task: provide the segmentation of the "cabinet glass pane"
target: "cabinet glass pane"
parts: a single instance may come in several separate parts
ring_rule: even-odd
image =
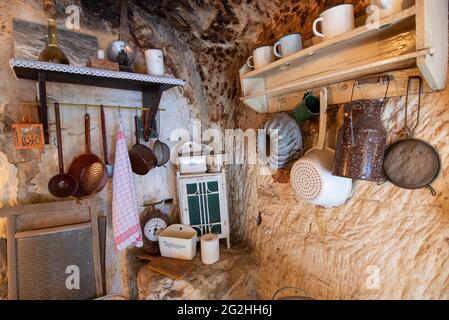
[[[189,196],[188,199],[188,206],[189,212],[190,224],[194,225],[199,224],[201,223],[200,216],[199,197],[200,196]]]
[[[200,210],[199,201],[200,197],[197,195],[193,195],[198,192],[197,191],[197,186],[196,182],[191,184],[186,184],[187,194],[188,194],[187,199],[188,208],[189,212],[189,216],[190,224],[192,225],[199,224],[201,223],[200,216]]]
[[[218,192],[218,181],[212,181],[207,183],[208,190],[211,192]]]
[[[190,184],[186,184],[187,193],[188,195],[197,193],[197,185],[196,183],[192,183]]]
[[[220,222],[220,211],[219,198],[219,194],[211,194],[207,197],[209,213],[210,221],[211,223],[215,223]]]
[[[221,234],[222,232],[221,224],[217,225],[214,225],[212,228],[211,232],[217,234]]]

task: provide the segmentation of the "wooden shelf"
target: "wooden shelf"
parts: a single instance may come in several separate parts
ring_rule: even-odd
[[[314,76],[294,82],[259,93],[240,98],[244,100],[264,96],[271,97],[296,91],[301,91],[331,84],[353,78],[357,78],[368,75],[382,73],[387,71],[403,69],[411,66],[416,62],[416,58],[432,54],[434,50],[427,49],[388,59],[366,64],[359,67],[359,66],[337,71],[333,71]]]
[[[156,86],[161,86],[166,90],[172,87],[185,84],[186,81],[174,78],[161,77],[125,72],[104,70],[86,67],[80,67],[68,65],[64,65],[38,61],[18,59],[11,59],[10,64],[18,78],[33,80],[38,80],[39,73],[44,73],[46,76],[46,81],[52,82],[65,83],[129,90],[138,91],[144,91]]]
[[[185,84],[184,80],[166,77],[161,77],[125,72],[105,70],[85,67],[81,67],[44,62],[31,60],[15,59],[11,59],[10,64],[17,77],[21,79],[35,80],[39,82],[40,120],[43,124],[44,130],[45,143],[49,144],[47,108],[47,103],[46,82],[68,83],[72,84],[138,91],[142,91],[143,108],[148,108],[150,112],[145,112],[145,122],[152,123],[156,115],[160,100],[163,92],[175,86],[181,86]],[[148,141],[151,133],[149,127],[145,126],[144,135],[145,140]]]
[[[241,99],[249,107],[260,113],[267,113],[293,109],[300,101],[300,99],[285,98],[300,92],[299,97],[306,91],[337,84],[374,74],[394,73],[399,70],[410,69],[418,69],[432,90],[445,89],[447,74],[447,55],[448,5],[446,0],[416,0],[416,5],[381,20],[376,28],[364,24],[350,32],[308,47],[292,55],[255,70],[245,66],[239,71],[243,95]],[[333,97],[339,96],[339,103],[341,103],[341,95],[330,92],[330,104],[334,103]],[[379,90],[379,98],[383,97],[385,90]],[[401,94],[403,90],[396,90],[395,94]],[[438,69],[435,64],[441,65]]]

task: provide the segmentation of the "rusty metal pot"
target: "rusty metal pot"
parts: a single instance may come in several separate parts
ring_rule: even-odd
[[[381,119],[381,114],[387,94],[387,92],[383,101],[373,100],[362,100],[352,101],[344,106],[344,118],[343,125],[339,128],[337,136],[336,156],[332,175],[349,178],[354,180],[377,181],[383,180],[383,169],[384,153],[386,145],[387,134]]]

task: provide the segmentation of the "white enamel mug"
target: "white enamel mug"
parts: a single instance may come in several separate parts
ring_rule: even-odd
[[[253,51],[253,55],[249,57],[247,61],[247,65],[251,68],[255,68],[256,69],[264,66],[269,64],[275,60],[275,58],[273,52],[273,46],[264,46],[258,48]]]
[[[320,17],[315,20],[313,24],[313,33],[317,36],[323,38],[327,40],[347,32],[353,30],[355,26],[354,17],[353,4],[345,4],[343,5],[339,5],[326,10],[321,13]],[[321,23],[321,27],[322,33],[317,30],[318,23]]]
[[[158,76],[164,76],[165,72],[163,54],[162,50],[158,49],[149,49],[145,50],[145,55],[147,68],[147,72],[149,75]]]
[[[372,3],[373,4],[378,6],[380,10],[380,16],[382,17],[386,17],[398,12],[399,12],[412,5],[412,1],[402,0],[373,0]]]
[[[293,33],[284,36],[278,41],[275,44],[273,48],[273,52],[276,57],[281,58],[288,56],[302,50],[302,38],[300,33]]]

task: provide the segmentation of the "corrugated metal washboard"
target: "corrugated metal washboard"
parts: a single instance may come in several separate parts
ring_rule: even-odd
[[[96,298],[95,276],[93,259],[91,226],[90,222],[71,225],[16,233],[17,287],[18,299],[23,300],[77,300],[92,299]]]

